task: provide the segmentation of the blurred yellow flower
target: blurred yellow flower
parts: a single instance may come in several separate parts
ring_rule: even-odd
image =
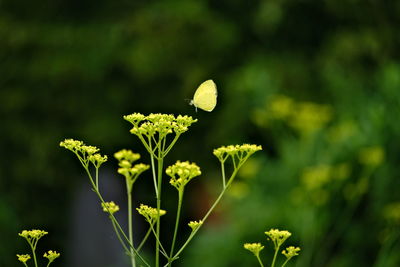
[[[359,160],[361,164],[372,166],[377,166],[381,164],[384,160],[385,158],[385,153],[384,149],[380,146],[370,146],[372,147],[367,147],[360,150],[359,153]]]

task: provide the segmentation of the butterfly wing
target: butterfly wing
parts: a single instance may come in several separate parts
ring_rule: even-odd
[[[193,103],[195,107],[202,109],[206,111],[210,112],[215,108],[217,101],[217,89],[215,83],[211,80],[207,80],[200,85],[196,91],[193,98]]]

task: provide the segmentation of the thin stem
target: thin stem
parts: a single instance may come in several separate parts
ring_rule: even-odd
[[[158,197],[157,180],[155,168],[154,157],[153,153],[150,153],[151,165],[152,169],[153,179],[154,187],[156,195],[156,198],[158,198]],[[150,149],[151,147],[151,142],[150,144]]]
[[[275,248],[275,251],[273,259],[271,266],[272,267],[276,266],[275,265],[276,258],[279,250],[279,246]]]
[[[225,172],[225,166],[224,161],[221,161],[221,165],[222,179],[223,187],[224,189],[226,185]]]
[[[132,201],[131,186],[129,186],[129,182],[130,181],[126,180],[127,185],[128,203],[128,227],[129,241],[132,245],[133,243],[133,236],[132,217]],[[131,253],[130,257],[131,259],[131,263],[132,267],[135,267],[136,265],[135,259],[135,255],[133,251],[133,248],[130,248]]]
[[[36,244],[38,243],[33,244],[30,242],[28,242],[31,248],[34,261],[35,267],[38,267],[37,262],[35,250],[36,248]]]
[[[283,264],[282,263],[281,267],[284,267],[291,258],[287,258]]]
[[[96,172],[95,175],[96,183],[96,187],[99,188],[98,180],[99,174],[99,168],[97,167],[95,168]]]
[[[158,188],[157,203],[157,212],[158,216],[160,214],[161,204],[161,191],[162,179],[163,159],[161,156],[161,152],[162,153],[159,149],[159,155],[157,167],[158,167],[158,171],[157,173],[158,179],[157,190]],[[159,267],[159,256],[160,246],[160,242],[156,242],[156,267]],[[159,239],[160,235],[160,218],[159,218],[156,223],[156,235]]]
[[[181,134],[176,134],[176,135],[173,140],[167,148],[168,149],[164,150],[163,155],[164,158],[169,152],[174,145],[178,139],[180,135]]]
[[[140,244],[137,248],[137,252],[138,252],[140,251],[142,247],[145,243],[149,236],[152,231],[150,227],[143,239]]]
[[[116,233],[117,237],[122,245],[124,249],[127,254],[127,255],[131,255],[131,251],[128,248],[123,241],[121,237],[114,221],[112,220],[111,220],[114,230]]]
[[[226,185],[221,192],[215,201],[206,214],[201,221],[204,223],[211,213],[215,208],[221,199],[225,192],[229,187],[237,173],[237,172],[241,165],[239,164],[238,166],[233,172]],[[177,258],[182,252],[192,239],[197,232],[201,227],[202,226],[200,226],[193,231],[192,231],[190,235],[186,241],[178,251],[171,259],[170,257],[171,262]]]
[[[173,238],[172,245],[171,245],[170,258],[172,258],[175,244],[178,230],[180,218],[180,215],[182,206],[182,202],[184,191],[183,187],[182,190],[179,190],[178,203],[177,213],[176,217],[175,228]],[[169,265],[170,266],[172,265],[172,261]]]
[[[256,257],[261,267],[265,267],[264,266],[259,256],[260,255],[256,255]]]
[[[159,239],[159,238],[156,233],[154,229],[153,224],[151,224],[151,228],[150,228],[156,239],[156,240],[159,245],[161,249],[160,251],[167,259],[168,257],[167,253],[166,251],[162,245],[160,240]]]
[[[145,265],[150,266],[137,252],[133,245],[129,240],[125,233],[113,214],[112,214],[108,211],[110,218],[115,224],[117,228],[117,230],[121,233],[125,240],[128,244],[133,250],[134,252],[140,259]],[[105,202],[98,189],[95,185],[93,181],[93,179],[88,168],[85,168],[85,170],[88,176],[92,186],[93,191],[94,191],[102,203],[104,204]],[[123,244],[125,243],[121,242],[122,245],[125,245]]]

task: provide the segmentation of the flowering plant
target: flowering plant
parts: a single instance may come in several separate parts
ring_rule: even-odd
[[[72,151],[77,157],[84,168],[93,190],[99,198],[103,210],[107,213],[122,247],[130,259],[131,266],[134,267],[139,265],[150,266],[149,262],[140,252],[143,246],[152,234],[155,244],[154,262],[156,267],[161,266],[171,266],[173,261],[177,260],[220,201],[222,197],[234,180],[238,171],[250,156],[261,149],[261,146],[248,144],[223,146],[212,151],[219,161],[221,166],[222,188],[220,193],[205,215],[201,219],[188,222],[191,232],[182,245],[177,248],[176,242],[181,220],[181,212],[185,188],[192,179],[202,174],[199,166],[195,163],[180,160],[164,169],[164,160],[182,134],[186,132],[192,124],[198,121],[190,116],[163,114],[150,114],[146,116],[139,113],[123,116],[134,127],[129,131],[140,140],[150,157],[150,164],[134,163],[142,157],[133,151],[124,149],[117,152],[113,155],[118,161],[118,173],[125,177],[128,207],[128,234],[123,229],[113,214],[119,210],[119,206],[113,201],[105,201],[99,189],[99,167],[109,159],[106,155],[100,155],[98,147],[86,145],[81,141],[70,139],[66,139],[60,143],[60,146]],[[132,202],[133,186],[140,175],[150,168],[154,187],[154,192],[156,200],[155,207],[142,204],[136,209],[149,225],[147,232],[141,236],[142,240],[138,246],[134,246],[133,237],[140,237],[139,233],[134,232],[134,223],[132,219],[133,206]],[[178,190],[178,199],[175,222],[173,229],[173,236],[171,244],[167,247],[160,236],[161,217],[168,212],[161,208],[161,201],[164,177],[164,173],[170,177],[169,183]],[[234,166],[230,172],[226,171],[226,162],[230,162]],[[163,264],[162,261],[160,256],[164,257]]]
[[[291,235],[290,231],[274,229],[269,230],[264,233],[269,237],[268,240],[272,241],[274,246],[274,256],[271,265],[271,267],[275,266],[277,256],[281,246]],[[264,246],[259,243],[245,243],[244,248],[248,250],[254,254],[258,261],[261,267],[264,266],[261,260],[259,255],[260,251],[264,249]],[[299,255],[300,247],[289,246],[282,251],[282,253],[286,258],[281,267],[285,266],[289,260],[295,256]]]

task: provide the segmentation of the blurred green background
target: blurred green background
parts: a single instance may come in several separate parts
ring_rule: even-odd
[[[323,0],[209,1],[103,1],[73,0],[49,1],[1,0],[0,5],[0,167],[0,266],[19,266],[15,254],[28,252],[27,244],[16,234],[23,229],[39,228],[51,232],[39,244],[39,254],[50,248],[63,253],[53,266],[77,266],[68,263],[73,253],[89,266],[100,267],[90,253],[71,249],[75,228],[74,209],[84,204],[75,204],[79,190],[93,194],[81,167],[73,156],[57,145],[65,138],[76,138],[97,146],[110,156],[120,148],[130,148],[143,154],[142,162],[149,162],[138,141],[129,132],[129,125],[121,117],[134,112],[188,114],[200,120],[177,143],[167,165],[178,159],[195,161],[202,167],[203,176],[194,182],[186,196],[186,213],[189,220],[198,219],[214,198],[220,187],[219,166],[211,150],[222,145],[248,142],[263,145],[264,151],[256,153],[243,168],[236,182],[211,219],[181,257],[175,266],[257,266],[256,259],[242,247],[244,242],[261,242],[268,246],[261,254],[266,263],[272,259],[272,250],[264,232],[272,228],[286,229],[294,234],[285,244],[302,247],[301,255],[290,266],[400,266],[400,139],[400,33],[400,1]],[[196,111],[187,103],[200,83],[211,78],[216,82],[219,92],[217,108],[211,113]],[[153,201],[146,173],[142,188],[138,188],[136,203]],[[116,162],[111,157],[105,168],[116,182],[122,184],[122,178],[114,173]],[[167,207],[176,201],[176,193],[172,189],[165,194]],[[96,253],[99,243],[93,239],[84,241]]]

